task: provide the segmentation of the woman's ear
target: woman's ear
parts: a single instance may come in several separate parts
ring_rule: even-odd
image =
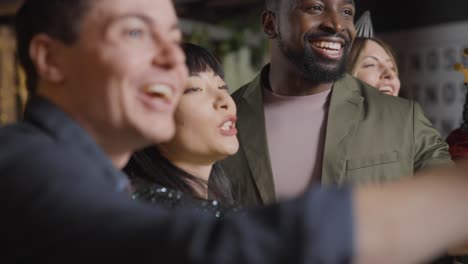
[[[261,16],[262,23],[264,32],[268,35],[270,39],[273,39],[277,37],[276,24],[276,17],[275,13],[272,12],[267,10],[264,10]]]
[[[53,39],[49,36],[45,34],[39,34],[34,36],[30,43],[29,50],[30,57],[32,61],[36,68],[37,73],[39,78],[49,82],[55,83],[62,82],[64,78],[62,70],[60,66],[60,55],[59,57],[60,49],[60,45],[63,45],[58,41]]]

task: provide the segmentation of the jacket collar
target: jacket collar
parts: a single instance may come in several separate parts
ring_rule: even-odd
[[[56,105],[50,101],[42,97],[34,96],[27,103],[24,115],[24,121],[31,123],[40,129],[53,140],[55,144],[59,144],[63,147],[69,147],[79,151],[85,152],[87,157],[89,157],[97,164],[101,165],[103,170],[102,177],[107,177],[111,184],[115,185],[116,191],[124,191],[128,184],[128,179],[123,173],[117,170],[106,154],[96,143],[91,136],[68,115]]]
[[[267,65],[262,71],[252,82],[248,84],[242,96],[242,100],[238,108],[238,117],[239,139],[244,152],[246,156],[251,173],[257,186],[262,201],[267,204],[275,202],[275,191],[272,172],[268,149],[263,102],[262,83],[262,77],[270,71]]]
[[[346,158],[351,137],[354,133],[358,124],[358,120],[362,113],[362,107],[364,99],[361,93],[359,82],[352,76],[347,74],[342,78],[334,83],[332,91],[328,116],[325,142],[324,155],[322,167],[322,182],[325,184],[335,184],[340,182],[345,174],[345,170]],[[269,64],[263,68],[261,72],[252,82],[248,84],[243,92],[241,101],[238,108],[240,118],[238,123],[239,131],[239,138],[250,168],[252,174],[263,202],[268,204],[276,201],[274,190],[274,185],[267,140],[263,102],[263,92],[262,85],[264,85],[263,76],[267,76],[269,72]]]
[[[359,81],[347,74],[344,77],[336,82],[333,87],[328,115],[322,170],[322,183],[327,184],[338,184],[343,181],[346,173],[346,160],[348,155],[350,142],[359,124],[359,120],[363,117],[363,106],[364,98],[360,89]]]

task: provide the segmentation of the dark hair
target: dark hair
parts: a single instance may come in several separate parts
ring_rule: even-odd
[[[265,0],[265,9],[271,11],[276,12],[278,10],[280,2],[280,0]],[[289,1],[291,0],[287,0]]]
[[[42,33],[49,35],[51,37],[61,41],[66,44],[72,44],[78,39],[80,22],[91,0],[25,0],[23,4],[16,14],[15,24],[17,37],[17,49],[20,63],[25,71],[27,80],[27,86],[29,93],[34,94],[37,88],[38,75],[34,65],[29,55],[29,50],[31,41],[35,35]]]
[[[371,38],[357,37],[354,42],[350,51],[348,54],[347,72],[353,75],[354,75],[353,72],[356,66],[358,58],[365,46],[368,41],[373,41],[382,47],[389,56],[391,59],[393,63],[395,68],[395,72],[396,72],[398,76],[398,68],[395,56],[390,46],[381,40],[377,38]]]
[[[222,67],[218,59],[211,53],[204,48],[195,44],[189,43],[183,43],[181,46],[186,56],[186,64],[188,68],[190,75],[194,75],[198,73],[211,70],[222,78],[224,79],[224,72]]]
[[[208,183],[186,172],[172,164],[169,160],[162,155],[155,145],[137,152],[132,157],[129,163],[124,170],[130,177],[139,178],[161,185],[165,187],[189,193],[195,197],[199,197],[193,186],[208,187],[208,198],[215,199],[228,205],[233,205],[234,201],[232,188],[229,180],[226,176],[218,163],[214,163]],[[186,64],[191,75],[210,70],[224,79],[224,73],[221,65],[215,56],[202,47],[189,43],[185,43],[181,45],[186,55]]]
[[[208,187],[208,198],[217,200],[227,205],[234,205],[233,191],[229,180],[226,176],[218,163],[214,163],[208,183],[188,173],[177,167],[164,157],[156,147],[152,146],[137,152],[133,155],[126,167],[124,169],[131,179],[142,179],[172,189],[188,193],[195,197],[199,197],[193,186],[197,185],[204,188]]]

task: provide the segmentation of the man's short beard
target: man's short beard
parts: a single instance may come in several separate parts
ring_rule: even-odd
[[[344,54],[336,66],[331,67],[327,67],[326,64],[330,64],[330,60],[323,59],[316,56],[309,45],[307,45],[307,40],[303,40],[305,44],[303,52],[296,52],[290,49],[283,40],[280,32],[278,32],[278,40],[281,51],[289,60],[289,61],[299,69],[305,79],[317,84],[328,83],[336,81],[342,78],[346,70],[347,56],[349,45],[344,46]]]

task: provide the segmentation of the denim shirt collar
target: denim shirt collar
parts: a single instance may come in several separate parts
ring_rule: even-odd
[[[78,151],[82,151],[92,158],[96,163],[100,165],[103,171],[102,176],[106,178],[110,184],[115,185],[116,191],[120,192],[125,191],[129,184],[129,181],[125,174],[115,167],[109,158],[90,135],[90,134],[54,103],[43,97],[35,96],[28,101],[24,114],[24,121],[32,123],[44,131],[58,144],[65,145],[70,145]]]

